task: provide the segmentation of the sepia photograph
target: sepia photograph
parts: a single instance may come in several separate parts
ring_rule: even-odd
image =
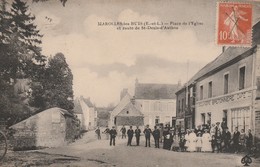
[[[128,0],[0,0],[0,166],[5,167],[167,167],[240,167],[245,166],[260,167],[260,0]]]

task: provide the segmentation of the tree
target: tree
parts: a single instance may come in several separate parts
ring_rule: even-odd
[[[10,27],[11,23],[11,14],[8,10],[7,12],[7,2],[6,0],[2,0],[2,2],[0,8],[0,40],[1,38],[0,42],[3,43],[8,43],[6,42],[10,40],[8,40],[11,35]]]
[[[2,1],[0,17],[0,38],[0,74],[3,79],[10,80],[10,77],[14,79],[24,77],[29,77],[33,71],[32,69],[37,68],[38,65],[44,65],[46,58],[45,56],[41,55],[41,47],[38,46],[41,44],[41,39],[42,35],[39,34],[39,31],[34,23],[35,17],[31,15],[28,11],[28,7],[25,2],[23,2],[20,0],[16,0],[12,3],[10,12],[6,10],[7,1]]]
[[[65,5],[67,1],[68,0],[59,0],[62,4],[64,7]],[[50,0],[33,0],[33,2],[45,2]]]
[[[21,64],[28,65],[25,63],[40,63],[40,64],[45,62],[45,56],[41,55],[41,47],[38,46],[42,43],[41,40],[42,36],[37,29],[37,27],[34,23],[35,18],[32,14],[28,12],[28,7],[26,3],[21,1],[22,0],[15,0],[12,4],[11,10],[12,18],[12,32],[13,34],[11,39],[13,44],[15,44],[14,46],[18,48],[17,56],[21,59],[20,60]]]
[[[48,62],[47,66],[43,73],[41,73],[40,77],[37,79],[41,82],[35,83],[32,85],[33,89],[32,96],[30,101],[33,106],[38,107],[44,109],[52,107],[59,107],[67,110],[72,112],[73,108],[74,108],[73,97],[73,91],[72,87],[73,83],[73,76],[71,70],[68,65],[66,61],[65,56],[61,53],[57,53],[55,56],[50,58]]]
[[[0,6],[0,65],[0,108],[1,106],[0,118],[3,118],[5,120],[9,120],[10,124],[9,125],[13,124],[14,122],[30,116],[32,110],[24,101],[24,97],[14,96],[14,89],[13,85],[18,78],[26,78],[30,79],[35,73],[36,69],[40,69],[44,64],[46,59],[45,56],[41,55],[41,49],[39,46],[42,37],[36,27],[33,23],[35,18],[28,12],[28,7],[25,2],[18,0],[14,0],[9,11],[7,6],[8,4],[6,0],[2,0]]]

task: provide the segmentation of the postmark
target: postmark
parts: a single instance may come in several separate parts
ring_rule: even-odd
[[[250,46],[251,46],[252,42],[252,5],[247,3],[222,2],[219,2],[217,6],[217,32],[216,30],[217,41],[216,41],[218,45],[245,46],[243,47]]]

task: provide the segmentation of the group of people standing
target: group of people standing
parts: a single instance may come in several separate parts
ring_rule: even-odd
[[[117,132],[114,126],[113,125],[112,129],[109,129],[108,126],[106,128],[102,133],[106,134],[106,139],[109,140],[110,138],[110,146],[114,145],[115,147],[115,139],[117,135]],[[101,140],[101,131],[99,127],[95,130],[95,132],[97,136],[98,140]]]
[[[157,128],[157,126],[154,126],[154,128],[152,131],[147,124],[145,128],[143,131],[143,132],[145,139],[145,147],[151,147],[151,138],[152,136],[154,138],[154,142],[155,148],[160,148],[160,140],[162,137],[163,136],[163,148],[166,149],[170,150],[173,140],[173,135],[174,134],[170,133],[170,129],[169,126],[166,126],[163,131],[163,135],[160,134],[162,133],[160,129]],[[120,130],[121,133],[122,131],[122,138],[124,138],[126,132],[128,138],[127,146],[132,146],[132,140],[135,135],[136,141],[136,146],[138,146],[140,145],[140,141],[141,131],[138,126],[137,126],[135,130],[133,130],[132,126],[126,131],[126,128],[123,126]]]
[[[170,129],[169,125],[166,125],[166,127],[161,127],[154,126],[153,131],[147,124],[143,132],[145,139],[145,147],[151,147],[151,137],[153,137],[154,141],[155,148],[160,148],[160,143],[163,143],[163,149],[170,150],[178,151],[197,152],[232,152],[232,151],[236,153],[240,151],[247,151],[250,153],[253,142],[253,137],[249,128],[247,134],[242,128],[239,132],[237,126],[232,136],[228,128],[222,121],[221,127],[219,121],[215,124],[201,128],[201,126],[198,126],[197,129],[187,129],[185,133],[185,131],[177,131],[177,129]],[[132,140],[134,136],[136,140],[136,146],[140,146],[140,137],[142,132],[137,125],[135,131],[131,125],[127,131],[124,125],[120,130],[121,134],[122,134],[121,138],[128,138],[127,142],[127,146],[132,146]],[[115,145],[115,140],[118,133],[113,125],[112,129],[106,128],[104,132],[107,136],[108,140],[110,137],[110,145]],[[99,139],[101,139],[100,130],[98,127],[95,131]]]
[[[217,122],[216,125],[212,123],[211,127],[201,129],[201,125],[200,127],[199,125],[197,129],[188,129],[184,132],[179,134],[179,145],[180,151],[196,152],[233,152],[237,153],[240,151],[247,151],[250,153],[252,145],[253,145],[253,137],[251,133],[251,130],[249,128],[247,133],[245,133],[243,128],[239,133],[238,128],[236,126],[233,135],[229,132],[229,128],[226,126],[220,126],[220,122]]]
[[[158,128],[156,127],[158,126],[154,126],[154,128],[152,131],[148,124],[145,128],[143,131],[143,132],[145,139],[145,147],[151,147],[151,137],[153,137],[155,145],[155,148],[160,148],[160,144],[163,140],[163,149],[167,149],[170,150],[173,142],[173,138],[174,134],[170,131],[170,127],[167,125],[162,131],[162,127]],[[132,141],[134,136],[136,140],[136,146],[139,146],[140,144],[140,137],[142,134],[142,132],[137,125],[135,131],[131,125],[127,131],[124,125],[120,130],[121,134],[122,134],[121,138],[124,139],[127,135],[128,140],[127,142],[127,146],[132,146]],[[117,134],[117,132],[114,126],[110,130],[107,126],[106,128],[102,133],[104,133],[107,135],[107,139],[111,138],[110,139],[110,145],[115,145],[115,141]],[[101,139],[101,131],[99,127],[95,130],[95,132],[97,135],[98,140],[100,140]]]

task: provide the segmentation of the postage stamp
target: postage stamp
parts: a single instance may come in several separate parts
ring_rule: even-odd
[[[252,5],[247,3],[222,2],[219,2],[217,6],[217,32],[216,30],[217,41],[216,41],[218,45],[244,46],[251,46],[252,42]]]

